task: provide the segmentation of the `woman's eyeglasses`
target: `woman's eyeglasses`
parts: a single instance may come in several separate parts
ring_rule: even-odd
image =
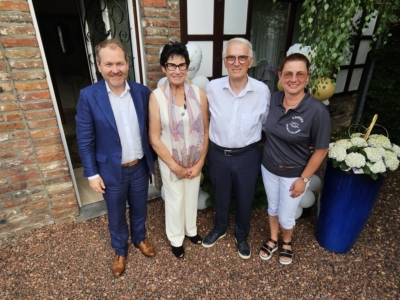
[[[247,60],[248,61],[249,56],[241,55],[243,56],[226,56],[225,59],[228,63],[232,65],[233,64],[236,62],[236,58],[238,60],[240,64],[244,64]]]
[[[296,73],[288,72],[284,72],[283,74],[282,72],[282,77],[283,75],[284,79],[289,80],[293,78],[294,75],[298,80],[303,80],[308,76],[308,72],[300,72]]]
[[[177,67],[180,71],[184,71],[187,70],[188,66],[188,64],[186,63],[182,63],[178,65],[171,63],[166,63],[165,66],[167,70],[171,71],[175,71]]]

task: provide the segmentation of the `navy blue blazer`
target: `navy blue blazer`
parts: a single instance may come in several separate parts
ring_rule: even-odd
[[[83,175],[89,177],[98,174],[101,176],[105,184],[116,184],[120,183],[121,177],[121,170],[122,148],[115,119],[109,99],[106,87],[105,81],[103,80],[81,90],[78,104],[77,105],[76,126],[77,140],[80,154],[84,170]],[[149,142],[148,133],[148,107],[150,91],[148,87],[133,82],[127,81],[129,85],[139,124],[143,150],[148,167],[153,174],[155,173],[154,166],[154,161],[157,157]]]

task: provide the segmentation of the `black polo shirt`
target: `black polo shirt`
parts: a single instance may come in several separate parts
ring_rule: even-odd
[[[305,90],[306,94],[298,106],[293,109],[289,109],[286,114],[283,105],[284,92],[277,92],[272,95],[269,114],[264,129],[267,137],[263,154],[262,165],[273,174],[284,177],[300,177],[311,156],[310,145],[314,145],[315,149],[322,149],[329,148],[331,128],[329,111],[325,105],[311,96],[308,90]],[[287,167],[289,166],[294,168],[282,168],[282,166]]]

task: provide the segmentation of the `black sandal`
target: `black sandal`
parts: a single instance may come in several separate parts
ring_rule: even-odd
[[[280,263],[284,265],[288,265],[292,263],[293,256],[293,252],[291,250],[285,249],[282,248],[282,250],[280,254],[280,260],[279,258]],[[283,240],[282,245],[292,246],[292,242],[284,242]],[[282,257],[287,257],[291,259],[287,261],[281,259]]]
[[[178,258],[181,259],[185,258],[184,257],[184,250],[183,246],[177,247],[175,247],[171,245],[173,254]]]
[[[260,252],[259,255],[261,259],[266,260],[266,261],[270,259],[275,251],[277,251],[278,248],[277,241],[276,241],[271,238],[268,241],[272,242],[275,245],[274,248],[271,248],[268,244],[268,242],[267,242],[260,248]],[[268,256],[263,256],[261,253],[261,251],[265,252],[267,255]]]
[[[186,237],[190,239],[190,241],[194,244],[200,244],[202,243],[202,239],[200,235],[198,233],[197,235],[192,237],[186,236]]]

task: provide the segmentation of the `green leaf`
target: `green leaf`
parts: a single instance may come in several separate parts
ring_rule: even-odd
[[[313,22],[313,18],[309,17],[311,18],[308,18],[308,22],[311,24]]]
[[[378,175],[374,173],[371,173],[370,175],[374,180],[378,179]]]
[[[348,150],[347,148],[347,153],[353,153],[358,151],[358,147],[357,146],[354,146],[350,147]]]
[[[325,4],[324,7],[325,12],[327,9],[328,11],[329,5],[329,4]]]
[[[315,5],[314,7],[313,5],[310,9],[311,13],[314,13],[316,9]]]

